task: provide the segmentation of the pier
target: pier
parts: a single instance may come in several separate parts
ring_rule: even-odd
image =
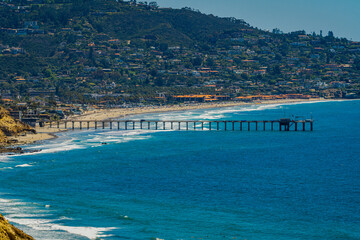
[[[88,120],[75,120],[51,121],[42,123],[43,127],[45,124],[51,128],[56,128],[78,130],[103,129],[118,130],[153,130],[157,131],[164,130],[193,131],[313,131],[313,125],[314,121],[312,119],[304,120],[294,120],[286,118],[278,120],[199,120],[106,120],[102,121]]]

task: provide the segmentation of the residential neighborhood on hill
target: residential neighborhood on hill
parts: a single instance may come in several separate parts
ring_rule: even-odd
[[[285,34],[278,29],[268,32],[251,26],[243,20],[206,15],[190,8],[177,9],[159,8],[156,2],[147,2],[104,0],[78,0],[74,1],[62,0],[1,0],[0,8],[0,100],[13,112],[25,107],[28,115],[35,113],[63,117],[62,107],[73,113],[86,106],[106,107],[172,103],[194,101],[222,101],[226,100],[249,101],[256,99],[297,97],[302,98],[320,97],[327,98],[358,98],[360,77],[360,42],[355,42],[342,38],[336,38],[332,32],[316,34],[297,31]]]

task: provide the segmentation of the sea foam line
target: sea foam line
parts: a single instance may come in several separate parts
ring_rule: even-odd
[[[118,229],[117,227],[103,227],[81,226],[70,226],[62,224],[56,223],[59,221],[73,221],[74,219],[67,217],[63,216],[58,218],[54,217],[53,211],[48,209],[41,209],[41,208],[29,205],[29,203],[23,202],[18,199],[0,199],[0,208],[7,220],[13,223],[28,227],[37,231],[43,231],[47,232],[60,231],[68,232],[68,233],[85,237],[89,239],[93,239],[109,237],[114,235],[109,234],[108,232]]]
[[[58,231],[58,230],[67,232],[73,234],[83,236],[89,239],[96,239],[100,237],[109,237],[114,235],[105,233],[119,228],[113,227],[101,227],[79,226],[69,226],[53,223],[57,221],[62,219],[49,220],[51,219],[29,218],[19,218],[5,217],[11,222],[16,223],[23,226],[26,226],[38,231]]]

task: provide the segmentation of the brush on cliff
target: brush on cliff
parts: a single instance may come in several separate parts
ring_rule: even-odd
[[[34,240],[32,237],[26,234],[22,231],[18,229],[12,225],[0,214],[0,240]]]
[[[15,136],[24,132],[34,132],[34,131],[30,126],[12,118],[7,110],[0,106],[0,145],[4,145],[9,142],[8,141],[7,137],[10,136]]]

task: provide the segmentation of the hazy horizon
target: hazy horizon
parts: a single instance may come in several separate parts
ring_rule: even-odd
[[[333,31],[336,37],[344,37],[354,41],[360,41],[360,29],[354,24],[360,21],[360,1],[356,0],[347,0],[346,3],[336,0],[318,0],[314,1],[308,0],[302,0],[300,5],[299,1],[289,0],[275,0],[271,1],[265,0],[227,0],[225,5],[224,1],[216,0],[156,0],[160,7],[169,7],[176,8],[189,7],[197,9],[206,14],[212,14],[222,17],[234,17],[246,20],[251,26],[270,31],[276,27],[285,32],[290,32],[300,30],[304,30],[308,33],[316,32],[318,35],[322,29],[323,35],[327,35],[328,31]]]

